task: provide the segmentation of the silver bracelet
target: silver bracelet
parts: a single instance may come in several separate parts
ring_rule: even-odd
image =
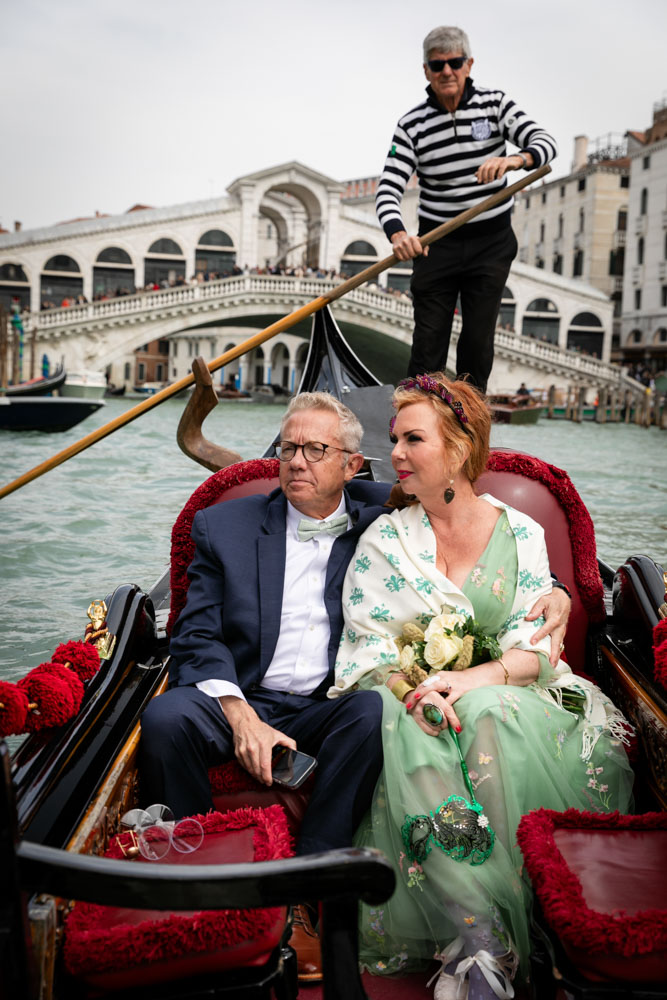
[[[524,169],[528,169],[528,162],[527,157],[524,153],[520,151],[512,155],[518,156],[522,161],[523,167]]]

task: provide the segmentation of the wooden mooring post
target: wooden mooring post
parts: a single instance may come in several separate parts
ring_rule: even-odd
[[[8,319],[7,312],[4,306],[0,303],[0,393],[3,395],[8,382],[8,360],[7,356],[8,350]]]
[[[547,416],[548,419],[553,419],[554,413],[554,409],[556,397],[556,386],[553,384],[549,387],[548,392],[547,401],[548,405]]]
[[[607,389],[601,386],[598,390],[597,404],[595,414],[595,421],[598,423],[605,423],[607,419]]]

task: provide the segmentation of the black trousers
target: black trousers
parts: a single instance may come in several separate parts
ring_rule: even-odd
[[[353,834],[370,805],[374,788],[382,768],[382,742],[381,738],[382,698],[374,691],[360,691],[334,699],[286,694],[256,687],[245,696],[263,721],[296,740],[298,749],[318,758],[314,784],[299,835],[297,853],[304,854],[352,845]],[[213,806],[207,768],[234,758],[233,736],[217,699],[206,695],[193,686],[174,687],[152,701],[143,715],[139,760],[142,804],[162,803],[169,806],[177,818],[211,810]]]
[[[457,347],[456,376],[470,375],[474,383],[484,392],[493,365],[495,329],[500,305],[509,270],[518,248],[516,238],[509,225],[498,232],[479,236],[471,235],[468,230],[474,230],[474,222],[460,236],[455,233],[431,245],[428,255],[414,259],[411,284],[414,306],[415,327],[408,376],[434,371],[444,371],[449,347],[453,319],[458,296],[461,296],[462,328]]]

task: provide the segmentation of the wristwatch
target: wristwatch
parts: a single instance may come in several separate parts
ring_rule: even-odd
[[[523,166],[524,169],[528,169],[528,163],[527,156],[522,152],[520,151],[512,155],[518,156],[522,160]]]
[[[552,590],[557,588],[563,590],[567,596],[570,600],[572,599],[570,591],[568,587],[564,583],[557,580],[552,579]]]

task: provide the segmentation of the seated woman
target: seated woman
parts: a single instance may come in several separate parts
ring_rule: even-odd
[[[361,930],[361,961],[371,972],[386,973],[423,966],[436,955],[443,961],[434,1000],[514,996],[511,981],[518,965],[526,973],[529,953],[528,903],[530,896],[514,835],[521,815],[535,808],[627,811],[633,778],[623,747],[623,718],[595,685],[573,674],[565,662],[550,665],[548,639],[530,643],[542,620],[524,621],[534,601],[552,589],[543,529],[530,518],[488,495],[476,496],[472,486],[487,464],[491,416],[482,396],[471,386],[437,374],[405,380],[395,392],[392,461],[400,483],[391,494],[395,510],[379,517],[362,536],[348,570],[343,593],[345,624],[331,697],[359,687],[376,687],[383,699],[384,767],[369,815],[357,834],[357,844],[380,848],[395,864],[399,884],[391,900],[379,909],[363,907]],[[453,652],[445,641],[423,648],[430,674],[415,687],[412,640],[443,610],[464,617],[434,621],[428,633],[473,617],[492,643],[496,638],[495,658],[464,669],[438,669]],[[470,773],[466,784],[451,726],[455,732]]]

